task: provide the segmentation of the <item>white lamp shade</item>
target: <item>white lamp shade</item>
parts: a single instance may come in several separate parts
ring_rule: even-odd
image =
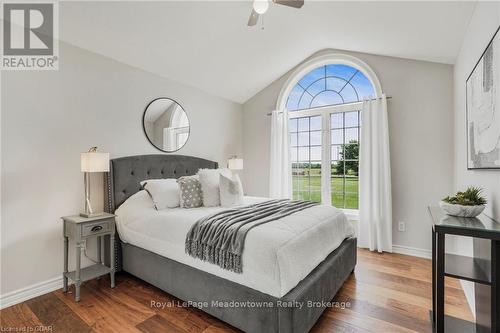
[[[109,172],[109,153],[87,152],[81,154],[81,172]]]
[[[232,158],[228,160],[228,168],[232,170],[242,170],[243,168],[243,159],[236,158]]]

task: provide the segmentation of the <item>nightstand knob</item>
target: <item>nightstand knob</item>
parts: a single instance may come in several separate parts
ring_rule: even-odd
[[[102,230],[103,227],[99,225],[100,226],[95,226],[90,230],[93,232],[99,231]]]

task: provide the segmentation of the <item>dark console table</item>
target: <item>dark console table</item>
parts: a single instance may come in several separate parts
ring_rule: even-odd
[[[435,332],[439,333],[446,332],[491,332],[500,333],[499,319],[500,315],[500,292],[498,282],[500,278],[500,224],[482,213],[477,218],[465,218],[448,216],[438,207],[428,207],[432,220],[432,303],[433,309],[431,316]],[[445,276],[471,281],[475,283],[476,322],[473,323],[444,315]],[[482,251],[474,243],[474,257],[461,256],[445,253],[445,234],[473,237],[475,241],[482,242]],[[485,256],[484,245],[488,248]]]

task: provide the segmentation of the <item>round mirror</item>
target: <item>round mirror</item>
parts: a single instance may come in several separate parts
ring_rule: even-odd
[[[173,152],[178,150],[184,146],[189,136],[190,130],[189,120],[186,113],[180,104],[169,98],[157,98],[148,104],[144,112],[143,119],[143,129],[150,143],[158,149],[165,152]]]

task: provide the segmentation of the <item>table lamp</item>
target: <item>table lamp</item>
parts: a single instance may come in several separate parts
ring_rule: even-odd
[[[232,156],[228,161],[228,169],[233,170],[242,170],[243,168],[243,159],[239,158],[236,157],[238,156]]]
[[[103,172],[109,172],[109,153],[97,153],[97,147],[93,147],[88,150],[90,151],[81,154],[81,170],[84,174],[85,201],[84,212],[80,213],[80,216],[85,217],[92,217],[99,216],[103,214],[103,212],[95,213],[92,208],[91,204],[90,195],[90,173]]]

